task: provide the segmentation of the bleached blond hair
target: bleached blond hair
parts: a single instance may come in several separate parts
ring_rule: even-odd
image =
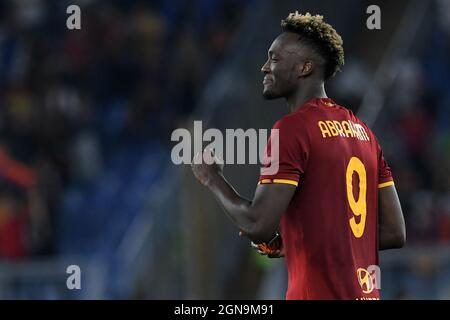
[[[312,46],[315,50],[325,61],[324,79],[327,79],[334,76],[341,69],[344,64],[344,58],[343,41],[341,37],[332,26],[324,21],[322,15],[312,15],[309,13],[301,14],[297,11],[289,14],[287,18],[281,21],[281,25],[283,32],[291,32],[299,35],[299,39]]]

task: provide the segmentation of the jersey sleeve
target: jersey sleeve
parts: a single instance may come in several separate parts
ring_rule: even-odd
[[[300,117],[285,117],[276,122],[273,127],[265,151],[263,165],[261,169],[261,173],[258,184],[266,184],[275,183],[288,184],[298,186],[302,175],[305,171],[308,159],[309,147],[309,143],[307,133],[305,128],[305,124]]]
[[[379,144],[377,144],[378,150],[378,169],[379,167],[378,176],[378,188],[382,188],[394,185],[393,177],[392,174],[391,169],[386,161],[384,157],[383,152]]]

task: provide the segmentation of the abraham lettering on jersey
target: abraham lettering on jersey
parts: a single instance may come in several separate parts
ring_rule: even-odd
[[[355,138],[364,141],[371,141],[366,131],[362,125],[353,122],[349,120],[340,121],[332,120],[334,121],[328,120],[319,120],[317,124],[321,132],[323,138],[330,138],[340,136],[338,137],[351,138]]]

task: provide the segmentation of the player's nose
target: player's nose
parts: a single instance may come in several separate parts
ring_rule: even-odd
[[[265,74],[269,73],[270,69],[269,68],[269,60],[267,60],[261,68],[261,72],[264,74]]]

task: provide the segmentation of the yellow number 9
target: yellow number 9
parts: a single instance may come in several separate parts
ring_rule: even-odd
[[[353,233],[356,238],[362,237],[365,227],[367,211],[366,204],[367,183],[366,178],[366,171],[364,165],[358,157],[352,157],[349,162],[347,168],[346,172],[346,176],[347,196],[350,207],[354,215],[349,221],[350,226]],[[353,192],[353,174],[355,171],[359,177],[359,195],[357,201],[354,197]],[[357,223],[355,217],[359,217],[357,216],[361,217],[359,223]]]

